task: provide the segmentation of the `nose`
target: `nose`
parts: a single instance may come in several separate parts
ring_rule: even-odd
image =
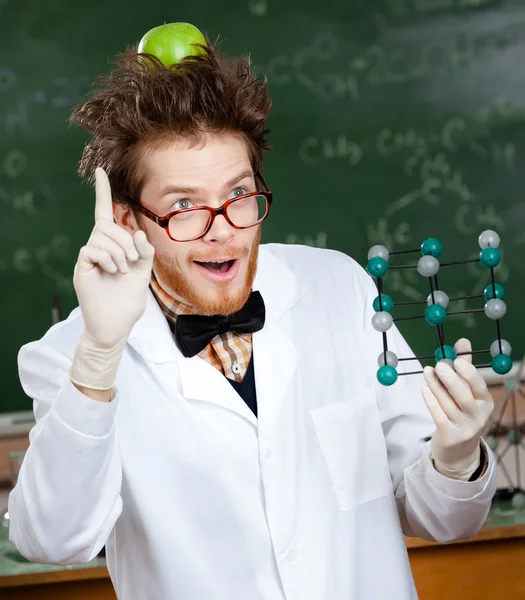
[[[236,230],[230,225],[222,214],[220,214],[215,216],[215,218],[210,229],[204,237],[204,241],[215,243],[224,244],[231,240]]]

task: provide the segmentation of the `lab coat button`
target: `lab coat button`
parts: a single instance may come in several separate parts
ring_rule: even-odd
[[[294,549],[289,549],[286,553],[285,557],[287,561],[294,561],[297,559],[298,555],[297,551]]]

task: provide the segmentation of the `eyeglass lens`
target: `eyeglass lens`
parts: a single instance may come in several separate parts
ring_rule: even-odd
[[[201,210],[191,210],[174,215],[169,222],[169,231],[172,238],[182,241],[195,239],[203,235],[207,228],[211,219],[211,215],[209,211],[204,208]],[[244,228],[254,226],[266,216],[268,210],[266,197],[262,195],[256,195],[235,201],[228,205],[226,212],[228,217],[236,227]]]

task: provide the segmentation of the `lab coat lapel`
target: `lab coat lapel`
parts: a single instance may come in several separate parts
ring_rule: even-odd
[[[211,402],[236,412],[256,425],[257,419],[245,403],[222,374],[216,369],[198,356],[188,358],[181,353],[175,341],[167,320],[151,291],[148,291],[147,305],[144,313],[133,329],[129,338],[129,343],[143,358],[157,365],[157,376],[164,386],[169,389],[176,379],[178,369],[183,396],[187,399]],[[174,365],[160,366],[170,362]]]
[[[254,290],[259,290],[265,302],[266,310],[266,323],[262,330],[253,334],[253,351],[258,411],[259,438],[269,440],[273,432],[284,398],[291,395],[293,391],[291,384],[294,376],[299,358],[299,353],[292,340],[292,325],[289,311],[299,299],[302,292],[294,275],[283,262],[263,246],[260,253],[258,273],[254,285]]]
[[[182,356],[177,347],[167,320],[155,298],[150,290],[148,290],[146,307],[144,313],[134,326],[128,339],[128,343],[143,357],[147,360],[154,363],[162,363],[176,361]]]
[[[210,402],[237,413],[253,424],[257,425],[257,418],[221,372],[201,358],[196,356],[191,358],[183,358],[178,362],[184,398]]]
[[[270,437],[281,405],[294,375],[299,355],[291,339],[289,310],[298,300],[302,293],[295,277],[285,264],[265,247],[261,245],[256,278],[252,289],[261,291],[266,307],[266,322],[262,330],[253,334],[253,351],[258,409],[258,424],[260,432],[266,437]],[[257,419],[231,385],[219,371],[198,356],[188,358],[183,356],[175,342],[169,325],[152,293],[148,291],[147,306],[144,314],[134,327],[129,338],[129,344],[147,360],[157,364],[174,362],[178,368],[184,398],[210,402],[238,413],[252,423],[257,425]]]

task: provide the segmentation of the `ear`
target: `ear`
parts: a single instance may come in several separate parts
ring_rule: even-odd
[[[139,228],[134,212],[128,204],[120,203],[113,203],[113,215],[116,222],[120,226],[127,231],[132,235],[139,230]]]

